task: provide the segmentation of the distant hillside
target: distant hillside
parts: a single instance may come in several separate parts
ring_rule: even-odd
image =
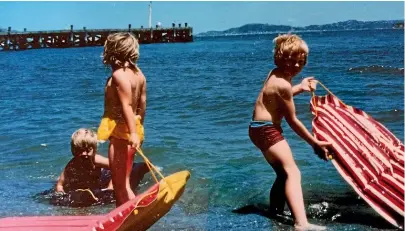
[[[365,21],[350,20],[346,21],[321,25],[311,25],[303,27],[297,27],[285,25],[281,25],[261,24],[258,23],[254,24],[247,24],[240,27],[235,28],[231,28],[223,31],[210,31],[197,34],[196,36],[222,36],[226,35],[247,34],[273,33],[276,32],[301,31],[325,31],[348,30],[359,30],[380,29],[403,28],[404,20],[393,20],[371,21]]]

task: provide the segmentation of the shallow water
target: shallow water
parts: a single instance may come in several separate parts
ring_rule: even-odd
[[[146,140],[143,147],[145,152],[154,164],[162,167],[163,174],[167,175],[186,168],[192,173],[184,194],[169,213],[151,228],[155,230],[291,230],[289,218],[276,220],[265,217],[268,201],[268,194],[275,175],[260,153],[249,140],[247,129],[255,99],[268,71],[274,67],[272,60],[272,40],[275,35],[258,35],[210,38],[196,38],[196,42],[184,44],[157,44],[141,45],[140,66],[148,80],[148,100],[145,124]],[[72,133],[80,127],[97,128],[103,111],[103,88],[110,71],[101,64],[102,47],[82,48],[33,50],[0,53],[0,84],[4,86],[0,96],[0,115],[2,119],[0,139],[0,171],[2,177],[0,187],[0,217],[37,215],[96,214],[107,213],[114,205],[97,206],[79,209],[53,206],[35,195],[52,187],[64,166],[71,157],[69,140]],[[400,139],[404,139],[404,30],[376,30],[366,31],[300,33],[308,43],[310,51],[308,66],[293,80],[297,84],[303,76],[315,76],[344,102],[362,109],[386,126]],[[292,132],[285,122],[283,129],[301,171],[303,188],[308,215],[312,222],[327,225],[330,230],[368,230],[393,229],[390,225],[361,200],[340,176],[331,164],[317,159],[308,145]],[[298,116],[309,129],[312,116],[309,110],[310,94],[302,94],[295,98]],[[151,176],[147,176],[141,187],[145,188],[153,183]],[[99,151],[107,155],[107,144],[102,144]],[[316,94],[326,94],[321,89]]]

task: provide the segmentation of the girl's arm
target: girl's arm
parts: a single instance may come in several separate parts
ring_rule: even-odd
[[[140,121],[143,126],[144,122],[144,121],[146,109],[146,82],[145,80],[142,89],[140,100],[138,108],[138,115],[141,116],[141,121]]]
[[[132,90],[130,81],[126,78],[126,74],[124,70],[121,69],[114,72],[112,77],[117,86],[117,90],[123,111],[123,115],[130,133],[130,138],[129,142],[134,148],[139,148],[140,142],[139,137],[136,132],[135,119],[134,121],[135,116],[132,107]]]

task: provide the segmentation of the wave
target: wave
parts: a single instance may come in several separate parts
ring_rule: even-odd
[[[402,75],[403,77],[404,73],[404,68],[393,67],[389,66],[375,65],[370,65],[372,66],[367,66],[353,67],[348,69],[349,72],[356,73],[374,73],[385,74]]]

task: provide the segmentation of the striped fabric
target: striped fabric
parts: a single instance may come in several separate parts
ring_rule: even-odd
[[[363,111],[354,107],[345,105],[335,96],[330,94],[326,96],[314,96],[311,101],[311,111],[315,116],[312,122],[313,132],[316,138],[320,140],[332,142],[334,154],[332,162],[338,171],[342,176],[352,187],[369,205],[389,222],[398,227],[403,228],[404,222],[404,144],[398,139],[385,127]]]

